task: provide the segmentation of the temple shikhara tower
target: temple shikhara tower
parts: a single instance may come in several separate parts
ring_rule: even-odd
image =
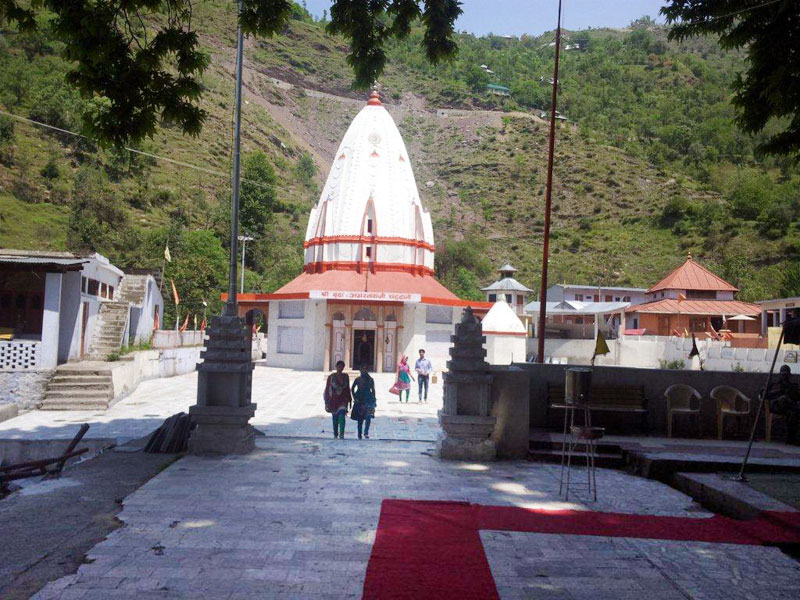
[[[436,370],[444,369],[454,325],[467,304],[485,310],[484,303],[462,301],[434,278],[434,237],[430,214],[422,206],[406,146],[390,114],[383,106],[376,91],[350,125],[337,151],[321,196],[311,212],[304,242],[305,260],[302,274],[272,294],[244,294],[239,297],[242,314],[256,307],[268,316],[268,365],[303,369],[330,369],[341,359],[350,369],[366,363],[374,371],[393,371],[401,355],[407,354],[413,363],[419,349],[424,347]]]

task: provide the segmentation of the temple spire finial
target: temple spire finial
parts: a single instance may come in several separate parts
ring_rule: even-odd
[[[378,93],[377,89],[373,89],[370,95],[370,97],[367,103],[368,106],[382,106],[382,102],[381,102],[379,93]]]

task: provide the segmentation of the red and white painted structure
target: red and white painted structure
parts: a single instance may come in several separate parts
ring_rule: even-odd
[[[444,369],[454,325],[466,305],[486,311],[490,304],[462,301],[434,278],[434,240],[431,216],[422,206],[406,146],[389,112],[384,108],[377,92],[373,92],[366,106],[355,117],[338,148],[322,194],[310,214],[304,244],[305,256],[302,274],[272,294],[239,294],[241,314],[257,308],[267,315],[268,333],[267,361],[270,365],[302,369],[330,369],[342,359],[350,369],[366,363],[375,371],[394,371],[401,354],[415,359],[420,348],[425,348],[437,371]]]

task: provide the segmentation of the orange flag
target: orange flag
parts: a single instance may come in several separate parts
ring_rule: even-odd
[[[185,331],[188,325],[189,319],[189,314],[187,313],[185,320],[183,324],[180,329],[181,332]]]
[[[677,299],[678,303],[679,303],[686,300],[686,298],[684,294],[678,293],[678,297]]]
[[[180,302],[177,290],[173,280],[172,278],[170,279],[173,293],[174,302],[176,306],[179,305]]]

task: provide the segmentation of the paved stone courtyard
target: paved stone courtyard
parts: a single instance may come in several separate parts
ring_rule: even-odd
[[[584,502],[579,493],[566,502],[558,495],[558,465],[523,462],[486,463],[442,462],[433,456],[437,409],[441,406],[441,384],[432,387],[429,405],[401,404],[387,392],[392,376],[376,376],[379,397],[374,439],[358,441],[350,420],[345,441],[331,439],[329,416],[322,411],[323,374],[256,367],[253,399],[260,405],[254,424],[267,435],[257,439],[257,450],[249,455],[218,458],[184,456],[127,498],[119,518],[125,524],[92,549],[77,574],[49,583],[35,598],[77,599],[148,598],[244,598],[309,599],[361,598],[384,499],[428,500],[552,510],[574,510],[705,519],[713,516],[684,495],[660,483],[611,470],[598,471],[598,502]],[[571,600],[647,598],[651,600],[703,599],[793,599],[800,584],[800,565],[775,547],[488,530],[479,534],[500,597]],[[144,436],[168,416],[193,404],[196,376],[192,374],[145,383],[106,413],[30,413],[0,425],[0,437],[71,437],[77,423],[90,418],[95,437],[131,438]],[[397,591],[397,598],[435,597]]]
[[[383,499],[449,500],[488,505],[588,510],[702,518],[711,516],[685,496],[661,484],[605,469],[598,474],[599,498],[598,503],[564,502],[558,497],[558,466],[520,462],[487,464],[443,462],[429,456],[431,445],[423,442],[370,442],[276,438],[261,438],[256,452],[247,456],[219,458],[184,457],[126,499],[120,519],[126,524],[93,549],[78,573],[50,584],[35,598],[360,598]],[[800,580],[800,565],[774,548],[597,537],[483,532],[485,546],[501,598],[554,598],[579,600],[593,598],[641,598],[645,589],[650,600],[686,598],[790,598]],[[744,586],[734,584],[752,576]]]
[[[79,425],[86,422],[92,426],[86,438],[115,438],[121,443],[147,435],[160,425],[168,417],[180,411],[186,412],[196,401],[197,373],[191,373],[170,378],[145,381],[130,395],[105,411],[33,411],[0,424],[0,439],[49,439],[72,438]],[[326,377],[323,373],[271,368],[257,362],[253,377],[253,400],[259,407],[251,423],[269,436],[311,437],[333,437],[330,416],[325,413],[322,397]],[[437,412],[442,407],[442,383],[430,385],[428,404],[418,404],[414,386],[409,403],[399,404],[397,397],[387,392],[394,380],[393,374],[374,374],[378,399],[378,417],[372,422],[370,438],[400,440],[434,440],[438,431]],[[348,419],[346,435],[355,435],[355,422]]]

